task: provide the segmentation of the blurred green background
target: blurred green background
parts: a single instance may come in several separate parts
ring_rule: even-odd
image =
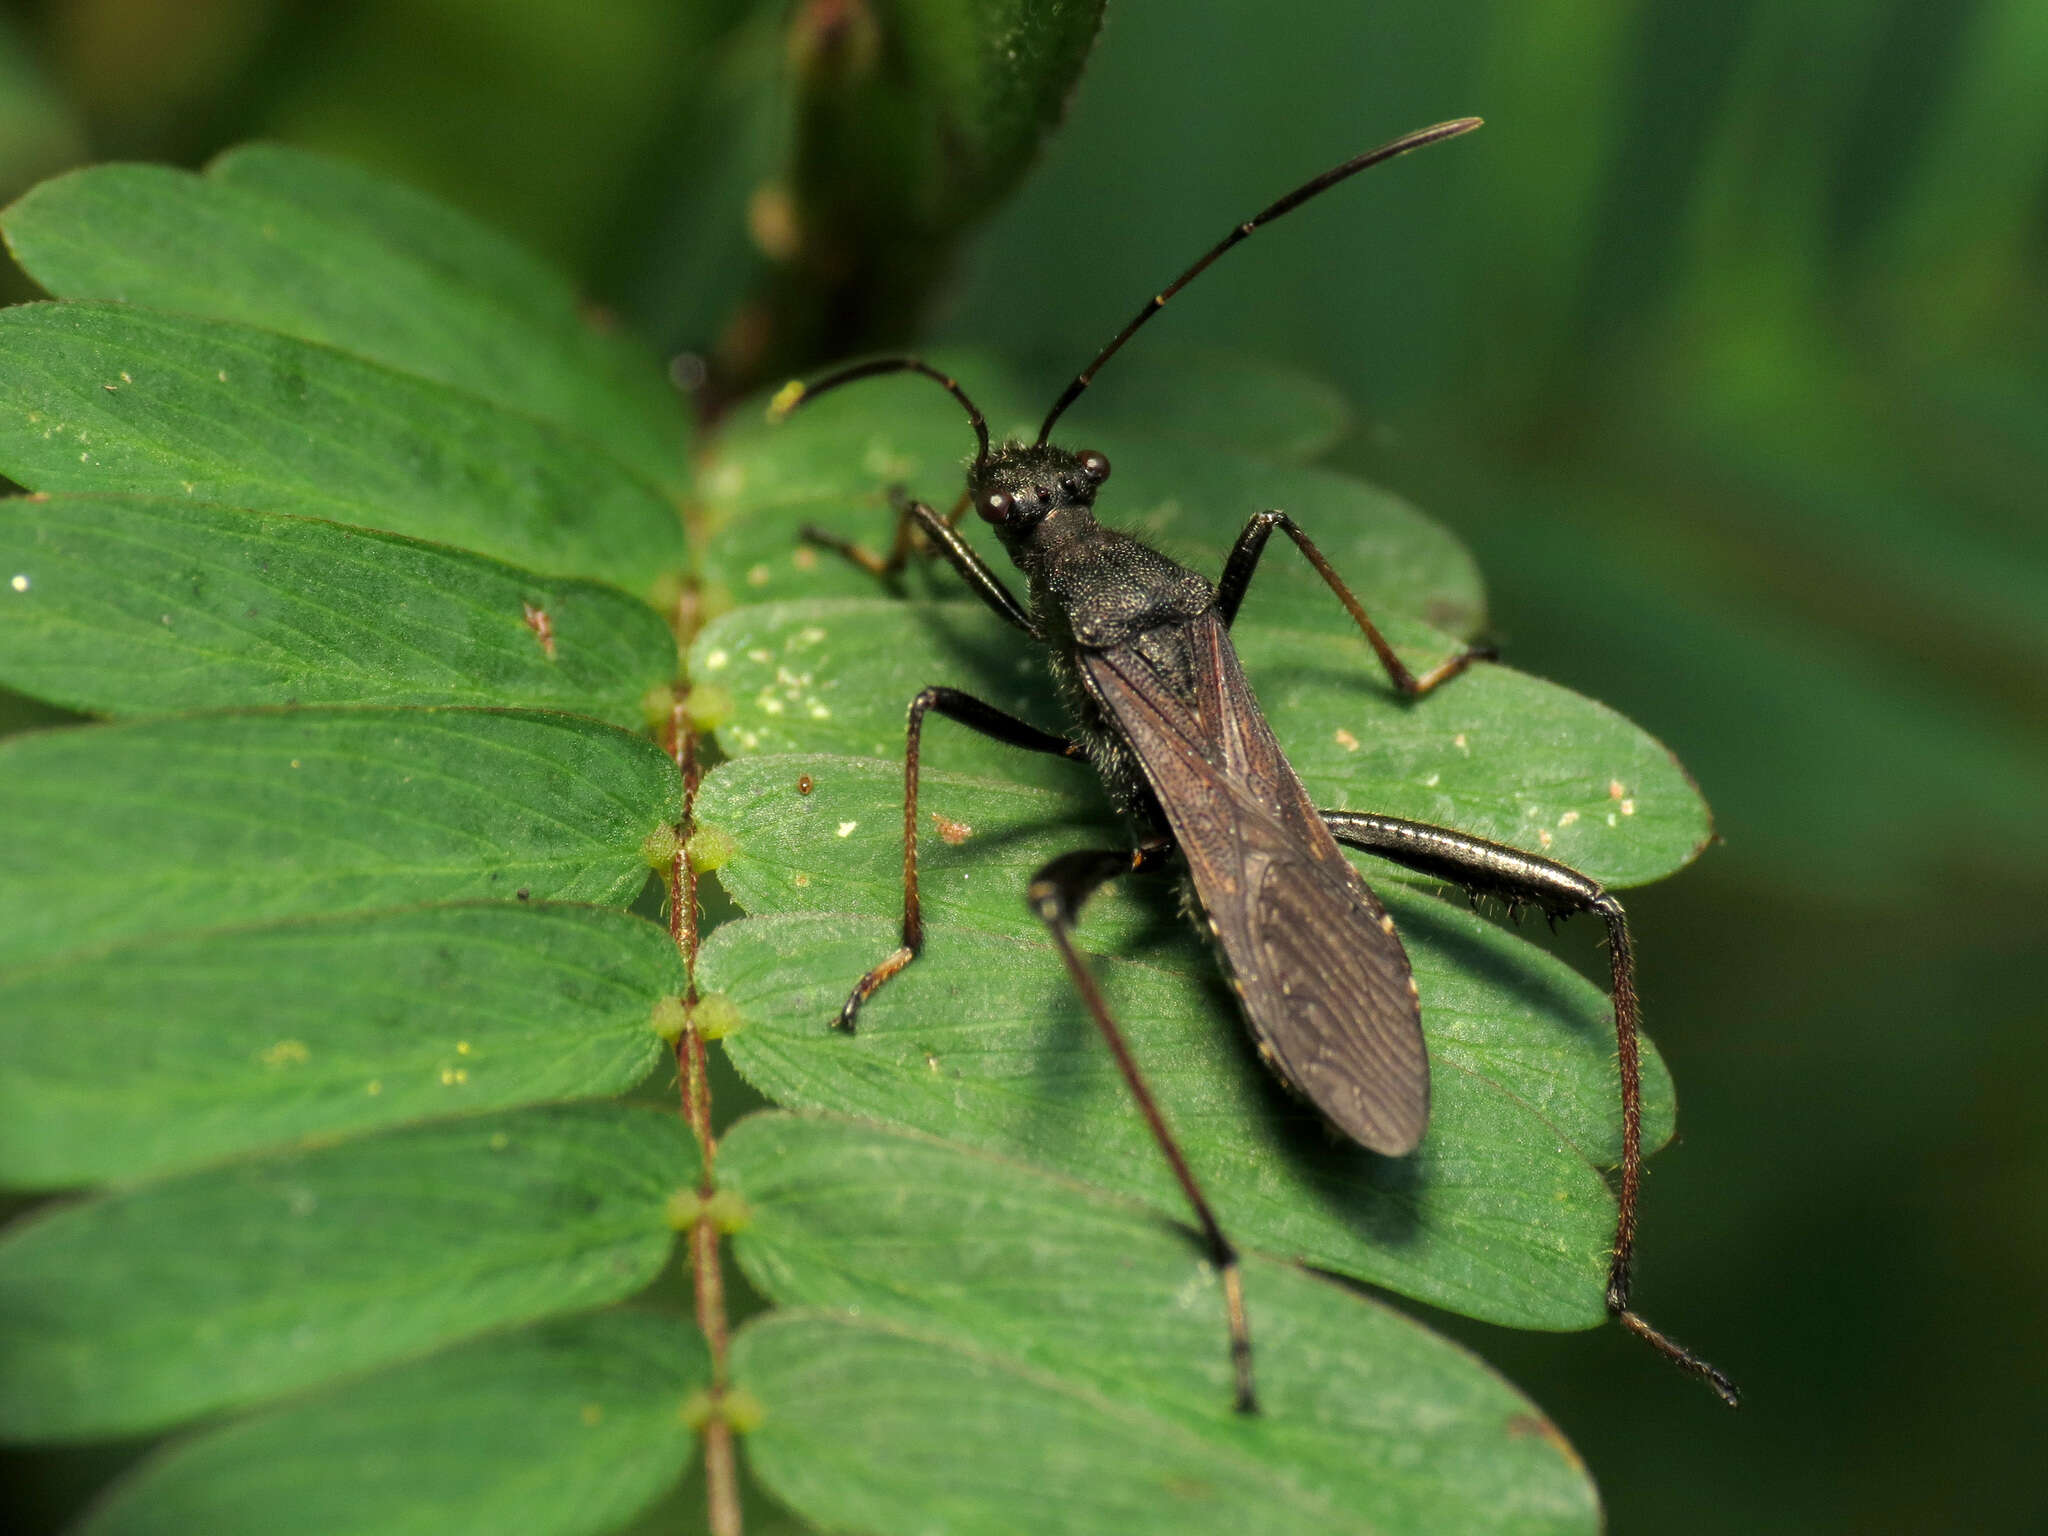
[[[1145,347],[1228,348],[1326,374],[1356,406],[1357,428],[1334,457],[1410,496],[1469,540],[1493,588],[1494,629],[1509,660],[1611,702],[1663,737],[1703,783],[1725,840],[1679,879],[1632,896],[1652,1027],[1681,1086],[1683,1140],[1650,1168],[1640,1289],[1644,1309],[1740,1380],[1749,1401],[1732,1416],[1615,1333],[1533,1338],[1440,1318],[1534,1394],[1592,1463],[1618,1532],[2040,1531],[2048,1518],[2038,1463],[2048,1391],[2048,1123],[2042,925],[2048,878],[2048,7],[2035,0],[1265,0],[1259,4],[1115,0],[1064,127],[1015,197],[917,275],[919,294],[803,315],[789,301],[770,175],[790,149],[784,77],[793,13],[814,38],[859,23],[864,5],[723,0],[69,0],[0,10],[0,196],[84,158],[202,159],[254,135],[340,152],[444,194],[554,256],[602,304],[673,352],[709,361],[712,394],[826,350],[911,329],[1077,367],[1143,298],[1233,222],[1328,163],[1407,128],[1475,112],[1489,127],[1326,198],[1223,264],[1147,334]],[[1565,952],[1592,963],[1590,935],[1567,934]]]

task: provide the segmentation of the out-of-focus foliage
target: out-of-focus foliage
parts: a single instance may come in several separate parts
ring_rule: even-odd
[[[1475,547],[1509,658],[1610,700],[1657,732],[1702,779],[1727,842],[1684,881],[1633,898],[1653,1027],[1684,1091],[1687,1143],[1664,1155],[1649,1186],[1644,1294],[1751,1389],[1744,1414],[1723,1419],[1617,1339],[1481,1339],[1591,1457],[1617,1529],[1791,1531],[2038,1526],[2044,1503],[2032,1465],[2048,1255],[2038,1083],[2048,1059],[2037,967],[2048,833],[2048,519],[2048,220],[2048,14],[2033,0],[1577,0],[1573,3],[1209,5],[1119,0],[1063,133],[927,318],[927,333],[1037,353],[1069,371],[1202,246],[1295,180],[1396,131],[1467,111],[1488,117],[1486,132],[1339,193],[1231,257],[1146,335],[1155,357],[1195,341],[1310,365],[1336,378],[1363,418],[1339,458],[1429,505]],[[742,324],[778,272],[771,171],[790,155],[784,5],[554,0],[45,0],[0,23],[0,174],[9,196],[73,157],[203,158],[252,134],[352,155],[444,194],[569,262],[585,288],[678,351],[773,356]],[[1117,361],[1069,424],[1083,438],[1139,368]]]

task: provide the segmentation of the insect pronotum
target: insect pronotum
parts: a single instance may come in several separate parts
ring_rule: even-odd
[[[1055,399],[1034,442],[992,445],[984,415],[955,380],[913,356],[872,359],[778,393],[771,412],[779,418],[828,390],[878,375],[910,371],[938,382],[964,409],[978,442],[961,505],[949,519],[918,500],[902,500],[890,554],[881,558],[818,528],[803,534],[881,576],[894,575],[915,553],[936,552],[1000,618],[1043,645],[1069,720],[1066,733],[1044,729],[952,687],[926,687],[909,705],[903,839],[904,905],[900,945],[857,981],[834,1023],[851,1032],[864,1004],[923,949],[917,856],[920,735],[930,712],[1020,749],[1087,760],[1138,831],[1134,848],[1081,850],[1052,860],[1029,883],[1028,902],[1047,930],[1187,1199],[1222,1280],[1239,1409],[1255,1410],[1250,1334],[1236,1256],[1072,938],[1078,909],[1106,881],[1178,862],[1267,1066],[1340,1131],[1378,1154],[1401,1157],[1417,1147],[1429,1115],[1429,1079],[1417,990],[1394,922],[1337,845],[1362,849],[1480,894],[1536,905],[1554,916],[1591,912],[1607,927],[1624,1128],[1618,1216],[1605,1299],[1611,1316],[1734,1404],[1737,1392],[1724,1375],[1652,1327],[1630,1307],[1630,1280],[1641,1169],[1639,1014],[1629,933],[1622,906],[1589,877],[1549,859],[1439,826],[1365,812],[1318,810],[1276,742],[1245,679],[1228,633],[1272,532],[1286,533],[1348,611],[1396,690],[1417,699],[1493,653],[1467,648],[1418,675],[1400,660],[1308,535],[1282,511],[1260,511],[1246,523],[1215,585],[1129,535],[1098,524],[1092,506],[1111,469],[1103,454],[1053,446],[1051,431],[1105,363],[1180,290],[1252,232],[1365,168],[1480,126],[1468,117],[1418,130],[1331,168],[1240,223],[1141,309]],[[956,528],[967,505],[988,523],[1027,582],[1021,601]]]

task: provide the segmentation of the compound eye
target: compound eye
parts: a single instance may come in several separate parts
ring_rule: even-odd
[[[1009,494],[998,490],[984,493],[977,501],[977,509],[982,517],[991,523],[1000,524],[1007,520],[1014,508],[1014,500]]]
[[[1107,480],[1112,469],[1109,460],[1102,453],[1092,450],[1082,451],[1078,458],[1079,466],[1085,475],[1098,484]]]

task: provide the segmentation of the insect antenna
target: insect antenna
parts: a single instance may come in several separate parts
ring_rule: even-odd
[[[986,461],[990,452],[990,442],[986,419],[955,379],[915,357],[897,356],[870,360],[846,367],[808,385],[800,380],[792,380],[777,391],[769,406],[769,419],[780,422],[804,404],[822,394],[861,379],[900,372],[913,372],[931,379],[943,386],[965,409],[978,441],[977,464]]]
[[[1238,226],[1151,299],[1068,385],[1048,414],[1035,441],[1044,445],[1060,415],[1088,388],[1100,367],[1175,295],[1227,251],[1254,232],[1354,174],[1421,147],[1458,136],[1482,125],[1482,119],[1469,117],[1434,125],[1402,136],[1332,168],[1299,187]]]

